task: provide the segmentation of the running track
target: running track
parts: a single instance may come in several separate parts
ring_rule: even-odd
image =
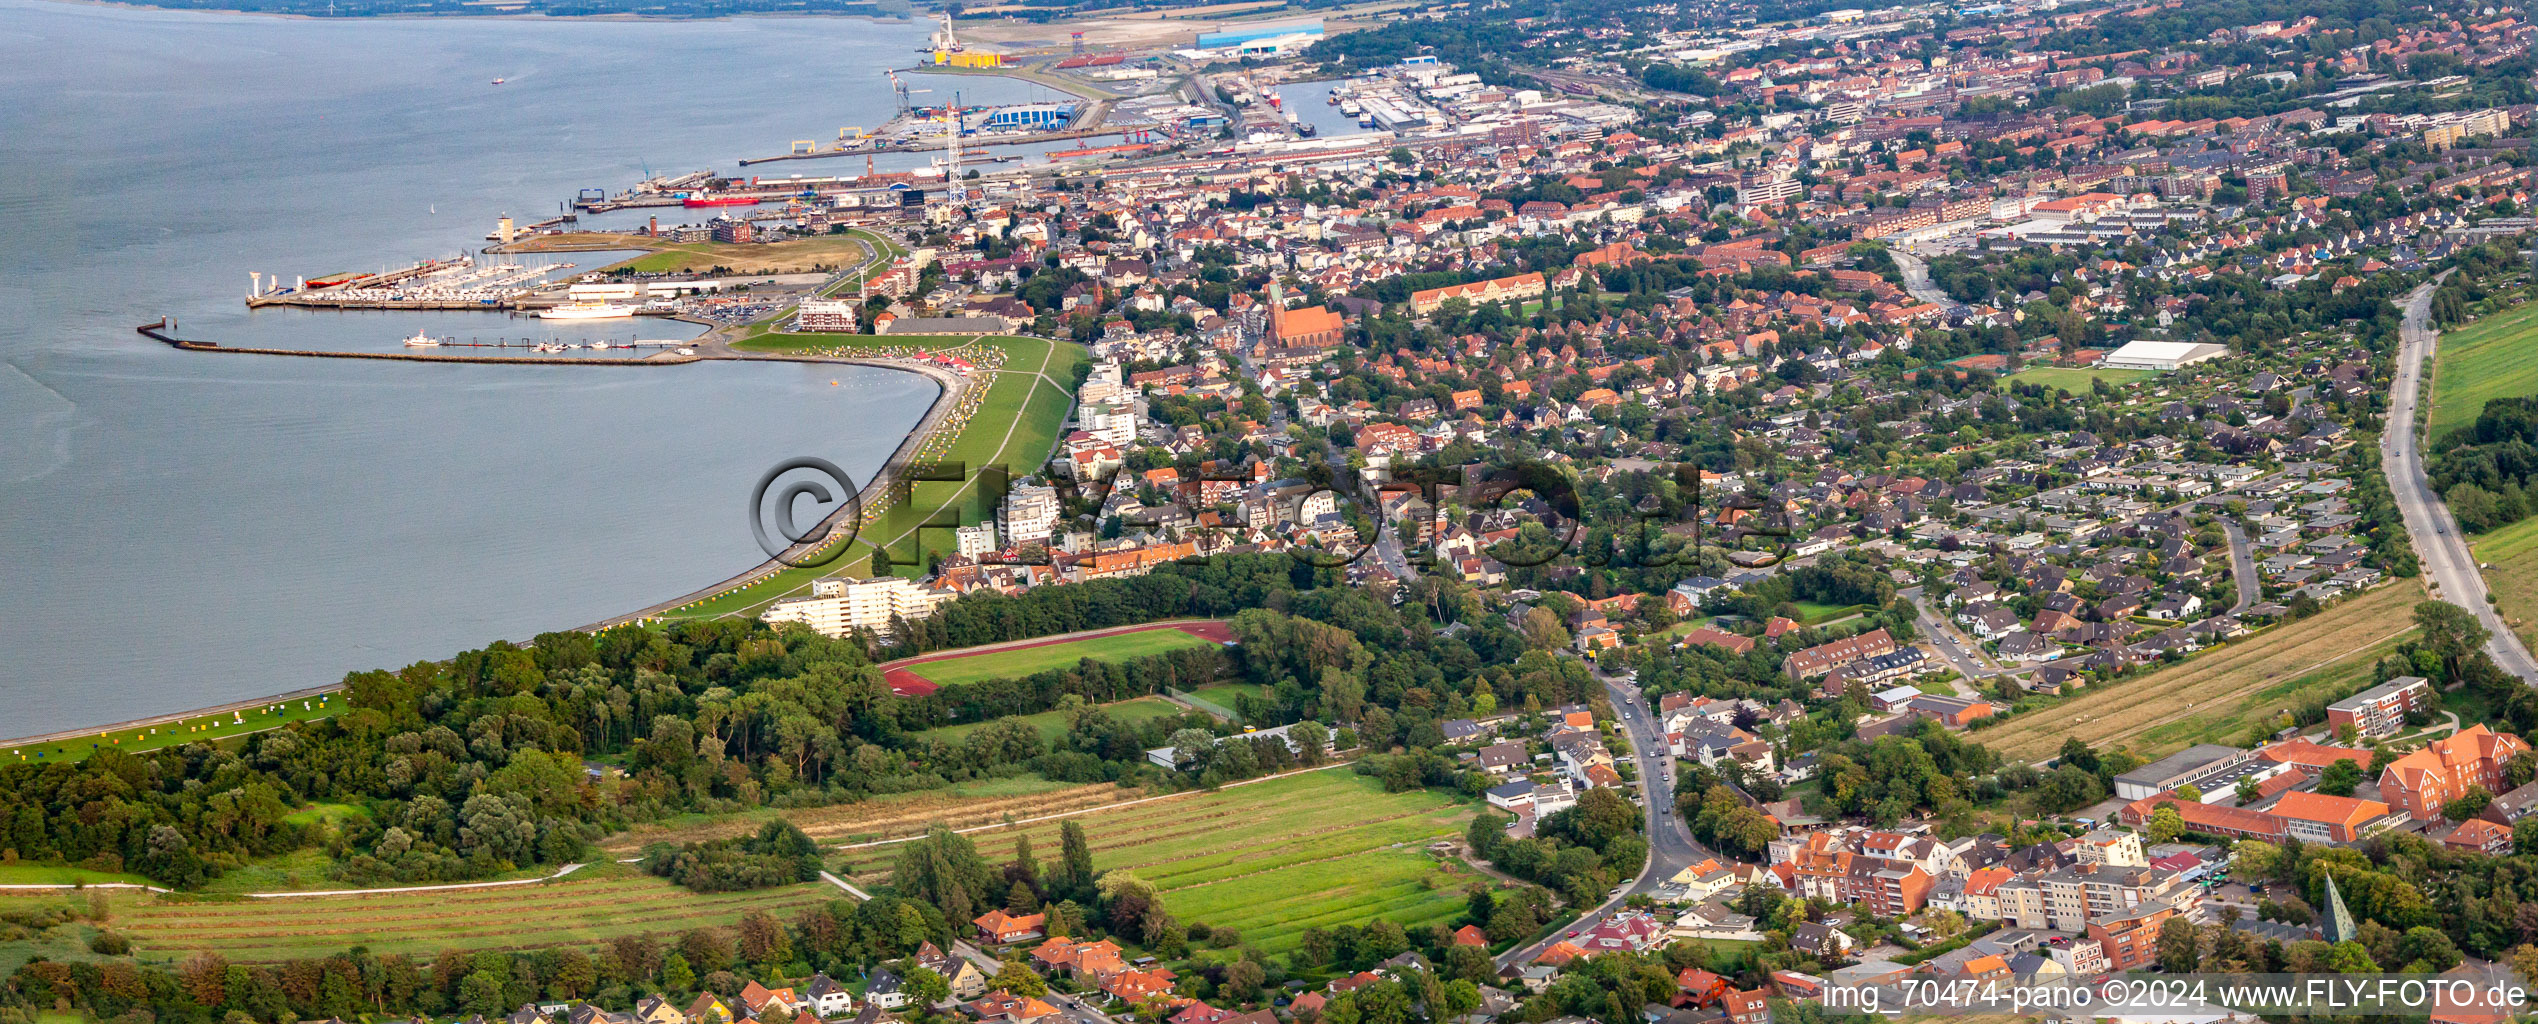
[[[920,674],[914,667],[930,662],[958,659],[981,654],[1034,648],[1103,637],[1162,629],[1176,629],[1194,636],[1220,643],[1232,642],[1233,636],[1224,620],[1181,620],[1071,633],[939,652],[884,663],[885,680],[894,694],[901,696],[928,696],[938,691],[940,686]]]

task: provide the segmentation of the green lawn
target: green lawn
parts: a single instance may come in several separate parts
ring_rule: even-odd
[[[1275,955],[1296,947],[1303,929],[1392,919],[1412,930],[1456,920],[1466,904],[1462,888],[1481,878],[1458,862],[1437,860],[1422,849],[1431,841],[1461,834],[1470,806],[1431,790],[1386,794],[1378,782],[1341,768],[1075,816],[1085,830],[1097,869],[1125,868],[1157,886],[1176,918],[1238,928],[1244,941]],[[972,834],[982,854],[995,863],[1011,858],[1016,836],[1027,835],[1044,859],[1059,846],[1057,821]],[[877,882],[886,877],[895,848],[857,850],[848,871]]]
[[[2103,379],[2118,387],[2157,376],[2157,371],[2039,366],[2031,366],[2016,373],[2004,376],[1997,383],[2004,388],[2014,383],[2038,384],[2057,388],[2077,394],[2091,393],[2094,380]]]
[[[2491,564],[2494,568],[2482,570],[2486,582],[2506,623],[2527,642],[2538,643],[2538,631],[2532,628],[2532,620],[2538,620],[2538,517],[2529,518],[2478,537],[2472,542],[2472,552],[2479,563]]]
[[[1177,629],[1163,628],[1084,639],[1065,643],[989,652],[960,658],[928,662],[904,667],[940,685],[949,686],[995,679],[1020,678],[1044,671],[1071,667],[1086,659],[1110,662],[1123,661],[1183,648],[1213,646],[1215,642]]]
[[[1268,698],[1269,688],[1260,684],[1246,683],[1221,683],[1198,688],[1190,692],[1199,698],[1230,708],[1236,707],[1239,698],[1245,696],[1262,699]]]
[[[229,713],[193,716],[176,722],[132,729],[121,729],[49,744],[7,748],[7,756],[17,761],[38,763],[81,760],[96,750],[111,747],[137,753],[199,741],[217,742],[297,722],[329,717],[341,710],[342,702],[333,699],[334,693]]]
[[[154,881],[140,875],[122,872],[106,872],[77,867],[23,863],[0,864],[0,885],[62,885],[120,883],[142,885],[157,885]]]
[[[911,483],[908,501],[896,503],[862,530],[837,558],[812,567],[787,569],[757,583],[673,610],[666,617],[711,617],[752,612],[775,600],[805,592],[811,581],[832,575],[874,575],[873,554],[886,553],[886,571],[912,576],[922,572],[930,554],[953,551],[952,529],[927,526],[940,520],[972,525],[992,517],[995,499],[982,484],[981,466],[1002,465],[1016,481],[1043,469],[1071,403],[1074,374],[1087,355],[1081,346],[1022,337],[918,338],[767,333],[736,343],[736,347],[759,351],[838,353],[912,347],[976,354],[980,347],[1002,349],[1005,355],[978,407],[955,436],[939,440],[922,451],[922,460],[963,465],[964,481]]]
[[[1869,606],[1862,604],[1836,606],[1805,601],[1792,602],[1801,610],[1801,624],[1810,626],[1819,625],[1868,610]]]
[[[1181,713],[1187,709],[1159,697],[1145,697],[1101,706],[1101,710],[1114,720],[1133,725]],[[981,721],[942,726],[913,733],[908,738],[920,743],[939,739],[956,743],[988,723]],[[1057,710],[1018,717],[1037,728],[1044,740],[1054,742],[1064,736],[1067,726],[1065,715]]]
[[[2426,412],[2425,438],[2435,449],[2448,431],[2471,425],[2489,398],[2538,394],[2538,304],[2523,304],[2489,316],[2475,324],[2443,334],[2436,348],[2433,382]]]

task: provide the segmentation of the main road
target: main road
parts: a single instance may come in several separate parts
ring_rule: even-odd
[[[2416,426],[2418,398],[2427,375],[2438,334],[2429,324],[2429,308],[2438,279],[2419,286],[2404,297],[2400,347],[2390,406],[2381,441],[2383,469],[2426,578],[2432,583],[2436,597],[2470,610],[2491,634],[2486,648],[2500,667],[2527,682],[2538,685],[2538,664],[2520,638],[2507,627],[2491,603],[2471,551],[2442,500],[2429,483]]]
[[[1527,964],[1545,948],[1573,932],[1594,925],[1631,896],[1651,892],[1685,868],[1714,856],[1694,839],[1674,805],[1673,779],[1662,724],[1634,685],[1596,669],[1590,669],[1605,688],[1614,710],[1625,716],[1620,723],[1638,773],[1640,791],[1646,804],[1646,831],[1649,848],[1648,862],[1637,878],[1610,894],[1605,901],[1583,912],[1574,923],[1542,939],[1509,950],[1495,958],[1500,967]]]

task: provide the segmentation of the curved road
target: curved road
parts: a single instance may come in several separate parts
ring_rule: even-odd
[[[2418,400],[2438,335],[2429,325],[2429,307],[2438,279],[2419,286],[2404,297],[2400,347],[2390,409],[2381,441],[2383,469],[2426,577],[2438,598],[2470,610],[2491,635],[2486,648],[2500,667],[2527,682],[2538,685],[2538,664],[2520,638],[2508,628],[2494,608],[2470,550],[2444,503],[2428,482],[2416,424]]]
[[[1674,806],[1673,782],[1660,723],[1652,715],[1652,709],[1634,687],[1593,668],[1594,674],[1604,685],[1615,711],[1629,715],[1622,723],[1636,765],[1647,816],[1648,863],[1638,877],[1549,937],[1510,949],[1495,959],[1501,968],[1527,964],[1544,949],[1575,931],[1593,926],[1632,895],[1650,892],[1685,868],[1713,855],[1693,838]]]

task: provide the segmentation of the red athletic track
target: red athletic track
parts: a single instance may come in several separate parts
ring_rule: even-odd
[[[938,691],[941,687],[911,669],[928,662],[958,659],[986,653],[1027,649],[1116,635],[1163,629],[1174,629],[1222,644],[1233,640],[1228,624],[1220,619],[1171,623],[1157,623],[1067,634],[1030,640],[979,646],[918,656],[888,663],[884,666],[886,682],[894,694],[901,696],[926,696]]]

